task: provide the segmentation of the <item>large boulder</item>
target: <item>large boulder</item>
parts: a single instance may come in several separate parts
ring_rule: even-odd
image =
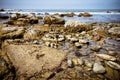
[[[51,48],[43,46],[37,45],[17,45],[9,44],[5,43],[5,47],[4,45],[3,50],[5,50],[11,62],[12,62],[16,69],[16,75],[18,78],[18,80],[21,76],[27,78],[28,78],[35,75],[35,74],[43,72],[47,70],[52,70],[59,66],[64,58],[65,58],[65,53],[63,53],[63,52],[56,49]]]
[[[64,24],[65,22],[66,21],[62,18],[58,18],[53,16],[46,16],[44,19],[44,24],[50,24],[48,25],[55,24]]]
[[[79,20],[69,20],[65,23],[64,27],[77,27],[83,25],[87,25],[87,23]]]

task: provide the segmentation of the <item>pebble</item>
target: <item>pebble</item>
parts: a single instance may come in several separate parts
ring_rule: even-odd
[[[108,61],[107,64],[108,65],[112,68],[115,69],[120,70],[120,65],[114,62],[110,61]]]
[[[100,63],[94,63],[93,68],[93,72],[98,73],[105,73],[106,70],[105,69]]]
[[[72,60],[70,59],[66,62],[68,63],[68,67],[72,68],[74,65]]]

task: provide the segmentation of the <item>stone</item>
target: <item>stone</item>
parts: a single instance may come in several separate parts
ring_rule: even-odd
[[[25,31],[23,27],[4,27],[6,28],[2,28],[0,31],[0,36],[1,34],[0,38],[6,39],[11,38],[16,38],[22,36],[23,36]]]
[[[17,14],[13,14],[9,17],[14,20],[18,18],[18,15]]]
[[[75,45],[77,48],[81,48],[82,47],[81,43],[77,42],[76,41]]]
[[[64,25],[64,27],[77,27],[82,25],[86,25],[88,24],[84,22],[79,20],[68,20]]]
[[[117,53],[116,51],[108,51],[108,55],[114,56],[118,54]]]
[[[70,39],[72,42],[77,42],[79,40],[77,38],[73,37]]]
[[[84,39],[79,39],[79,43],[86,44],[90,43],[89,42],[88,40]]]
[[[32,40],[39,39],[40,36],[39,31],[34,28],[30,28],[26,30],[28,31],[23,35],[25,36],[23,36],[25,40]]]
[[[87,12],[83,12],[85,13],[81,13],[77,16],[79,17],[83,16],[84,17],[91,17],[93,15]]]
[[[0,76],[1,78],[4,74],[8,73],[8,68],[5,60],[1,57],[0,58]]]
[[[44,19],[44,24],[50,24],[48,25],[55,24],[64,24],[65,22],[63,18],[58,18],[54,16],[46,16]]]
[[[108,60],[107,65],[114,69],[120,70],[120,65],[114,62],[110,61],[109,62]]]
[[[118,70],[114,69],[110,68],[112,67],[107,66],[105,67],[106,71],[106,72],[104,76],[109,80],[120,80],[120,72]]]
[[[98,52],[101,48],[101,46],[97,45],[93,45],[89,48],[93,51]]]
[[[74,65],[75,66],[79,65],[78,60],[76,59],[72,59],[72,61]]]
[[[28,78],[35,75],[35,74],[39,74],[38,73],[43,71],[41,70],[52,70],[59,66],[60,66],[61,63],[64,59],[66,54],[62,51],[56,49],[43,46],[37,45],[18,45],[10,44],[6,44],[3,48],[7,54],[9,58],[13,65],[14,65],[15,69],[17,69],[16,73],[18,77],[20,76],[24,76],[25,74],[26,78]]]
[[[93,67],[93,63],[86,61],[85,60],[85,65],[88,67],[92,68]]]
[[[50,44],[52,43],[48,42],[45,42],[45,45],[48,47],[52,46]]]
[[[105,73],[106,70],[105,69],[100,63],[94,63],[93,67],[93,71],[96,73]]]
[[[69,67],[71,68],[74,67],[73,61],[70,59],[67,60],[68,66]]]
[[[112,61],[116,61],[116,58],[112,56],[105,54],[97,54],[95,55],[103,59]]]
[[[114,28],[111,28],[107,31],[111,34],[116,35],[120,35],[120,27],[113,27]]]
[[[72,37],[72,35],[67,35],[65,36],[67,40],[70,40]]]
[[[82,59],[78,59],[77,58],[78,62],[79,65],[83,65],[83,63],[84,63]]]

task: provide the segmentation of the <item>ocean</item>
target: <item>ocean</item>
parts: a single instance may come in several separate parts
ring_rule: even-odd
[[[80,17],[76,16],[72,17],[64,17],[64,18],[66,21],[70,19],[76,20],[80,20],[90,23],[94,22],[107,23],[111,22],[120,23],[120,9],[5,9],[5,10],[4,12],[0,12],[0,15],[9,15],[10,17],[11,13],[19,13],[24,14],[35,13],[37,17],[38,16],[42,16],[44,17],[46,12],[50,14],[51,15],[57,13],[70,13],[72,12],[76,14],[77,15],[80,13],[84,12],[88,12],[92,14],[94,16],[90,17],[86,18],[87,17]],[[39,14],[40,13],[42,14]]]

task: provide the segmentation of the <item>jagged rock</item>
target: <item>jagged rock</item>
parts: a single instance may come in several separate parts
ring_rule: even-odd
[[[120,65],[114,62],[110,61],[108,61],[107,64],[108,65],[112,68],[115,69],[120,70]]]
[[[97,54],[95,55],[103,59],[112,61],[116,61],[116,58],[112,56],[105,54]]]
[[[106,70],[105,69],[100,63],[94,63],[93,67],[93,71],[96,73],[105,73]]]
[[[69,20],[65,23],[64,27],[77,27],[83,25],[87,25],[87,23],[79,20]]]
[[[43,71],[44,70],[52,70],[60,65],[60,64],[65,57],[65,53],[56,49],[51,48],[43,46],[35,45],[18,45],[10,44],[6,44],[3,48],[7,54],[10,60],[13,64],[17,70],[16,73],[19,80],[20,75],[21,76],[25,77],[24,76],[26,77],[24,78],[28,78],[35,75],[36,74]]]

